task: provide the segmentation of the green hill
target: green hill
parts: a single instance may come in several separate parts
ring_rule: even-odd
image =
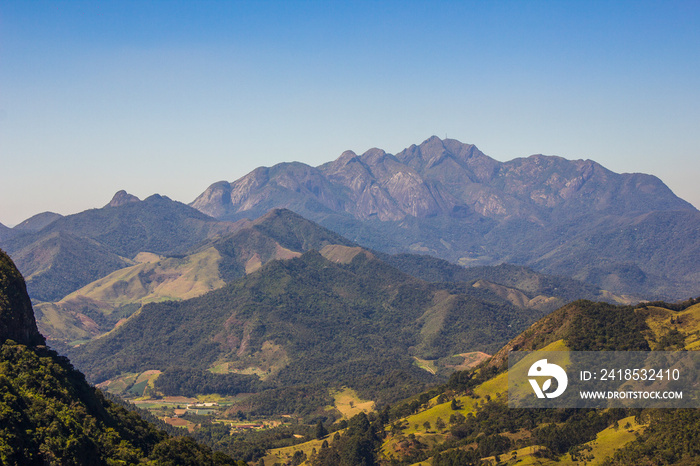
[[[180,300],[192,298],[221,287],[226,283],[252,272],[271,260],[294,258],[311,249],[320,250],[329,245],[354,246],[351,242],[287,210],[274,210],[253,222],[241,223],[238,231],[199,245],[189,254],[166,257],[150,253],[140,253],[127,265],[123,263],[119,269],[82,287],[56,302],[40,303],[35,307],[40,331],[52,341],[70,342],[87,340],[102,335],[138,310],[143,304],[167,300]],[[77,278],[90,274],[95,267],[106,266],[110,262],[76,252],[77,257],[92,258],[91,266],[74,261],[74,265],[81,265],[83,273],[73,275]],[[66,290],[73,285],[62,282]]]
[[[581,299],[611,302],[621,304],[637,303],[640,299],[630,296],[619,296],[581,281],[562,276],[543,274],[523,266],[508,264],[501,264],[497,266],[484,266],[464,267],[436,257],[406,253],[393,255],[378,253],[377,256],[386,262],[411,275],[432,282],[444,282],[448,283],[463,282],[472,286],[486,288],[501,296],[517,306],[537,308],[543,310],[551,311],[560,307],[569,302]]]
[[[182,367],[201,372],[223,367],[231,374],[258,374],[260,380],[254,388],[264,398],[269,389],[285,389],[304,385],[319,386],[321,394],[345,386],[355,389],[362,398],[376,400],[394,399],[436,382],[452,371],[447,366],[460,364],[464,358],[452,356],[474,350],[493,351],[542,314],[530,309],[518,308],[502,300],[486,301],[488,294],[473,289],[473,294],[445,289],[407,275],[377,259],[369,252],[344,246],[323,248],[331,261],[314,250],[294,259],[270,262],[258,270],[220,289],[186,301],[149,304],[125,323],[104,337],[71,350],[71,357],[94,381],[100,382],[123,373],[157,369],[165,372],[158,380],[164,384],[169,380],[168,372]],[[438,370],[436,375],[418,367],[417,359],[432,360]]]
[[[97,390],[87,384],[83,375],[74,369],[68,361],[43,345],[43,339],[37,330],[31,312],[31,306],[22,277],[6,254],[0,250],[0,463],[4,465],[22,465],[183,464],[238,464],[222,453],[214,453],[208,448],[185,438],[173,438],[149,424],[137,415],[108,400]]]
[[[683,349],[688,350],[697,347],[700,304],[697,300],[674,304],[656,302],[631,307],[584,301],[574,302],[543,318],[512,340],[490,360],[473,370],[453,373],[448,382],[406,400],[354,421],[366,423],[362,434],[348,430],[339,433],[327,447],[321,448],[314,442],[294,446],[292,451],[304,452],[307,464],[316,466],[353,464],[352,458],[362,454],[368,457],[366,464],[453,466],[485,464],[526,465],[586,464],[591,465],[697,465],[700,458],[700,413],[697,409],[518,409],[507,407],[507,373],[504,366],[506,353],[514,349],[560,351],[574,350]],[[283,450],[272,450],[264,459],[264,464],[273,464]]]
[[[91,209],[77,214],[66,216],[56,220],[39,232],[43,234],[61,231],[98,241],[111,251],[122,256],[132,258],[138,253],[143,251],[159,254],[172,254],[183,253],[206,239],[227,233],[235,228],[230,223],[217,221],[183,204],[159,195],[153,195],[141,201],[125,203],[115,206],[108,206],[98,209]]]
[[[37,231],[42,229],[54,221],[62,217],[62,215],[52,212],[42,212],[31,217],[23,221],[14,227],[15,232],[28,231]]]

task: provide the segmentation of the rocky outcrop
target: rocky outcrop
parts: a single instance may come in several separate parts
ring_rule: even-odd
[[[27,293],[24,280],[11,259],[4,251],[0,250],[0,343],[10,340],[27,345],[40,345],[45,343],[44,337],[38,331],[30,299]]]
[[[121,190],[114,194],[112,200],[104,207],[118,207],[130,203],[136,202],[140,202],[139,198],[126,192],[125,190]]]

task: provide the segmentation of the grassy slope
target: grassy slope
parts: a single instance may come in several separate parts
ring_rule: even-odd
[[[334,404],[333,408],[338,410],[341,414],[343,419],[348,419],[362,412],[368,413],[374,410],[375,405],[374,401],[361,399],[355,391],[349,388],[345,387],[337,391],[332,392],[334,400]]]
[[[446,424],[451,415],[458,414],[465,416],[476,412],[487,396],[491,398],[507,400],[506,396],[508,391],[508,373],[504,372],[478,386],[473,390],[476,397],[464,396],[455,397],[459,404],[460,408],[456,410],[451,410],[451,400],[439,404],[436,397],[431,400],[429,407],[416,414],[405,417],[398,422],[405,423],[407,427],[400,436],[389,436],[382,445],[381,454],[383,458],[390,458],[391,452],[395,450],[395,445],[408,435],[413,434],[426,443],[431,444],[443,443],[450,436],[448,431],[436,433],[434,427],[440,417]],[[541,349],[545,351],[567,351],[566,346],[561,339]],[[521,361],[514,369],[519,372],[526,372],[529,366],[526,361]],[[430,423],[432,429],[426,430],[424,426],[426,422]],[[526,381],[526,376],[520,378]]]
[[[401,444],[409,436],[413,436],[429,448],[444,442],[451,437],[449,429],[438,431],[435,427],[439,418],[447,423],[451,415],[458,414],[465,416],[478,413],[487,396],[493,399],[507,400],[508,382],[508,372],[503,372],[473,388],[474,396],[459,395],[455,397],[460,407],[456,410],[451,409],[451,401],[439,403],[437,395],[417,413],[395,420],[393,424],[404,425],[402,431],[398,435],[387,430],[388,435],[379,451],[379,460],[401,459]],[[651,306],[646,309],[640,307],[635,312],[645,319],[650,329],[645,334],[651,347],[673,327],[681,332],[687,350],[697,349],[700,326],[700,304],[695,304],[679,312],[657,306]],[[648,424],[636,422],[634,415],[618,420],[617,426],[610,425],[598,432],[595,439],[584,444],[584,451],[589,457],[584,464],[592,465],[603,464],[604,460],[625,446],[631,445],[645,430]],[[505,347],[510,348],[519,345],[543,351],[565,351],[569,349],[561,336],[566,334],[566,327],[574,322],[570,315],[573,310],[544,318]],[[568,452],[556,461],[532,455],[542,447],[532,445],[515,449],[500,455],[501,464],[533,465],[580,464],[585,462],[573,462]],[[538,336],[544,333],[552,334],[552,324],[556,325],[558,332],[553,336],[561,338],[550,342]],[[513,370],[523,372],[529,367],[529,362],[521,361]],[[431,458],[414,464],[432,465]],[[306,443],[295,448],[306,450]],[[430,423],[430,428],[426,430],[425,423]],[[494,461],[494,456],[483,459]],[[511,455],[514,450],[515,458]]]
[[[118,270],[72,293],[57,303],[42,303],[37,306],[39,318],[38,324],[42,333],[52,339],[67,340],[90,339],[108,332],[122,319],[127,318],[143,304],[150,302],[187,299],[198,296],[225,285],[218,272],[218,265],[221,259],[216,249],[212,247],[184,258],[160,258],[156,261],[144,262]],[[110,319],[115,310],[129,304],[139,304],[130,308],[130,312],[121,314]],[[106,319],[104,323],[99,321],[95,313],[103,315]]]
[[[636,439],[637,435],[644,431],[646,424],[641,424],[636,421],[634,416],[629,416],[618,421],[618,425],[609,427],[598,433],[596,439],[584,444],[592,449],[586,454],[592,458],[586,463],[591,466],[595,466],[603,464],[604,460],[612,455],[615,451]],[[570,454],[566,454],[561,459],[564,463],[573,461]]]
[[[652,347],[657,342],[672,329],[679,330],[684,336],[684,347],[688,350],[700,350],[700,304],[696,304],[682,311],[677,312],[655,306],[648,308],[651,312],[646,320],[651,332],[646,336]]]

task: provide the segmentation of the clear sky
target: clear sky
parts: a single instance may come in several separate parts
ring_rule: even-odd
[[[10,226],[44,210],[67,214],[105,205],[120,188],[143,198],[156,192],[188,204],[212,182],[237,179],[258,166],[296,160],[315,165],[337,158],[346,149],[360,153],[374,146],[392,153],[436,135],[474,144],[500,162],[537,153],[597,161],[615,172],[642,172],[657,175],[678,195],[700,208],[700,1],[394,1],[25,1],[1,0],[0,5],[0,222]]]

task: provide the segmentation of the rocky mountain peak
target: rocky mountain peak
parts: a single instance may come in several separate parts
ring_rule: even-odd
[[[361,159],[364,163],[371,167],[383,163],[387,157],[394,157],[387,154],[384,150],[376,148],[371,148],[361,155]]]
[[[11,259],[4,251],[0,250],[0,343],[9,339],[25,345],[38,345],[45,344],[45,339],[38,331],[30,299],[27,293],[24,280]]]
[[[350,150],[346,150],[335,161],[338,165],[345,165],[351,161],[352,160],[358,157],[356,153],[354,151]]]
[[[227,205],[231,203],[231,192],[232,188],[231,183],[224,181],[219,181],[210,186],[192,203],[192,207],[197,209],[204,213],[213,217],[218,217],[225,214]]]
[[[112,200],[108,203],[106,207],[118,207],[129,203],[136,202],[140,202],[139,198],[126,192],[125,190],[120,190],[113,196]]]
[[[333,161],[322,165],[318,168],[329,174],[334,174],[345,169],[348,165],[359,160],[358,155],[354,151],[350,150],[345,150],[339,157]]]

